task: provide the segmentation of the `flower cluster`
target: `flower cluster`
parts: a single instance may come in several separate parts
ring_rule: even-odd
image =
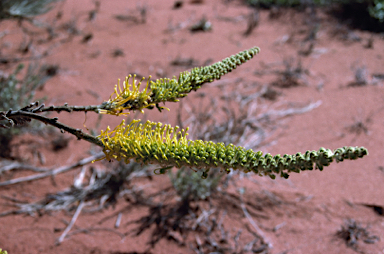
[[[136,75],[133,76],[132,84],[129,83],[129,81],[132,77],[130,74],[123,83],[123,89],[121,89],[120,82],[119,78],[118,83],[115,87],[114,92],[110,97],[110,99],[102,104],[102,109],[100,109],[98,113],[115,115],[126,114],[130,113],[123,113],[124,110],[139,110],[143,112],[142,109],[151,106],[147,103],[150,101],[150,92],[148,89],[151,76],[149,76],[145,89],[143,91],[139,91],[141,83],[146,79],[144,78],[139,82],[135,79]],[[112,98],[113,94],[117,97]]]
[[[134,159],[138,162],[156,164],[161,165],[160,173],[164,173],[166,168],[187,166],[205,170],[203,177],[206,176],[210,168],[217,167],[229,173],[230,169],[237,170],[241,170],[247,173],[251,171],[261,176],[268,176],[273,179],[278,175],[287,179],[291,172],[299,173],[300,171],[317,169],[321,170],[335,160],[337,162],[347,159],[353,160],[367,155],[368,151],[363,147],[344,147],[332,151],[328,149],[321,148],[317,151],[308,151],[304,154],[298,153],[294,155],[274,156],[267,154],[263,155],[261,151],[255,152],[251,149],[247,150],[240,146],[235,146],[232,144],[216,143],[209,141],[195,140],[195,141],[187,139],[187,130],[179,130],[179,128],[148,121],[144,124],[137,120],[133,120],[130,124],[126,125],[124,121],[111,132],[109,128],[101,133],[98,137],[104,144],[104,152],[107,159],[115,159],[119,160],[124,159],[127,163],[130,159]]]
[[[163,102],[177,102],[179,98],[183,98],[193,90],[195,91],[200,88],[205,83],[220,79],[222,76],[235,69],[240,65],[251,59],[261,51],[258,47],[253,47],[209,66],[194,68],[190,71],[181,72],[178,78],[174,77],[173,79],[166,78],[158,79],[154,81],[150,81],[150,76],[147,82],[145,89],[139,92],[140,86],[144,78],[139,82],[133,77],[132,85],[129,82],[131,75],[127,77],[123,83],[123,87],[121,90],[120,79],[115,87],[115,91],[111,96],[109,100],[103,103],[99,113],[116,115],[125,114],[122,110],[138,110],[143,111],[144,108],[153,108],[155,105],[160,111],[159,103]]]

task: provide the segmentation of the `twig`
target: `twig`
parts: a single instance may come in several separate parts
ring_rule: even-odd
[[[244,214],[250,223],[256,231],[257,233],[262,239],[265,244],[267,244],[268,248],[271,249],[273,248],[273,245],[271,241],[258,226],[254,221],[251,216],[248,212],[245,205],[242,195],[242,193],[240,193],[241,207],[242,209]]]
[[[67,227],[62,234],[58,239],[56,243],[58,245],[62,243],[64,239],[71,229],[75,223],[83,208],[85,204],[83,199],[78,206],[76,211]]]
[[[123,234],[118,231],[110,228],[86,228],[84,229],[79,229],[72,232],[67,235],[70,236],[80,233],[88,233],[92,231],[106,231],[114,233],[120,237],[122,241],[127,236]]]
[[[92,111],[98,113],[100,109],[103,109],[104,104],[98,105],[80,106],[68,106],[66,103],[62,106],[51,106],[42,108],[41,111],[42,112],[54,111],[59,113],[62,111],[71,112],[75,111],[79,112],[85,112]]]
[[[73,186],[78,189],[82,188],[84,179],[85,178],[85,174],[87,169],[85,166],[83,166],[79,175],[75,178]]]
[[[14,179],[8,181],[0,182],[0,186],[5,186],[14,184],[18,183],[31,181],[39,179],[58,174],[63,173],[77,167],[85,165],[95,160],[97,160],[103,157],[105,153],[101,152],[97,154],[81,160],[71,165],[69,165],[63,166],[51,171],[39,174],[31,175],[33,176],[22,177]]]
[[[318,107],[322,104],[322,101],[320,100],[316,101],[318,102],[308,104],[307,106],[300,108],[290,108],[282,110],[271,110],[263,114],[262,114],[256,118],[250,120],[248,121],[259,120],[266,118],[277,117],[285,117],[290,115],[301,114],[305,113],[314,109]]]
[[[122,217],[122,213],[120,212],[117,217],[115,224],[115,228],[118,228],[120,225]]]
[[[46,172],[51,169],[49,169],[36,167],[31,165],[26,164],[17,162],[14,162],[4,166],[0,167],[0,174],[4,172],[9,171],[16,169],[21,169],[30,170],[36,172]]]
[[[193,232],[200,224],[203,219],[207,220],[211,214],[212,214],[217,210],[214,208],[210,210],[203,210],[199,217],[196,219],[194,225],[192,227]]]
[[[242,232],[242,229],[239,229],[235,236],[233,238],[235,244],[234,249],[234,251],[237,251],[239,244],[239,239]]]
[[[255,9],[252,13],[249,14],[248,19],[247,28],[243,35],[244,36],[246,37],[250,35],[254,29],[258,26],[260,18],[259,10]]]

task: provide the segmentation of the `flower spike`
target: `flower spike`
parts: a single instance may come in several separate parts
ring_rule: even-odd
[[[203,84],[217,80],[240,65],[251,59],[261,51],[258,47],[253,47],[209,66],[194,68],[190,71],[181,72],[178,78],[173,77],[173,79],[165,78],[158,79],[154,81],[150,81],[151,76],[147,79],[146,89],[139,91],[140,86],[144,79],[137,83],[136,76],[128,76],[123,83],[123,88],[121,88],[119,80],[109,100],[103,103],[101,108],[99,109],[99,113],[117,115],[125,115],[130,113],[123,113],[124,110],[140,110],[142,113],[144,108],[148,108],[152,109],[156,106],[160,111],[167,108],[159,106],[160,103],[171,102],[175,102],[184,97],[193,90],[195,91],[200,88]],[[132,77],[132,83],[129,82]]]
[[[261,176],[268,176],[274,180],[277,174],[284,178],[288,178],[291,172],[299,173],[300,171],[317,169],[322,170],[334,160],[338,162],[348,159],[352,160],[363,157],[369,153],[364,147],[345,147],[337,149],[334,152],[329,149],[321,148],[317,151],[308,151],[304,154],[298,153],[294,155],[273,156],[270,154],[264,154],[260,151],[246,150],[245,148],[231,144],[227,145],[223,143],[214,143],[210,141],[195,140],[195,141],[187,139],[187,130],[178,130],[178,127],[173,127],[159,123],[147,121],[144,125],[137,120],[135,120],[126,126],[124,121],[112,131],[108,129],[102,132],[98,137],[104,144],[104,152],[107,159],[125,160],[127,162],[131,159],[144,163],[158,164],[161,168],[156,171],[159,173],[164,173],[169,168],[173,166],[180,168],[183,166],[202,169],[208,172],[209,168],[218,167],[228,173],[232,170],[241,170],[246,173],[253,172]]]

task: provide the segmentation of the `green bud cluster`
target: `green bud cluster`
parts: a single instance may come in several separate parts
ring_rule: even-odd
[[[104,145],[104,152],[107,159],[115,159],[119,160],[123,159],[128,163],[130,159],[134,159],[138,162],[156,164],[160,165],[159,173],[165,173],[166,169],[170,168],[173,166],[180,168],[184,166],[201,169],[205,171],[202,177],[206,177],[210,168],[216,167],[221,169],[228,173],[232,170],[241,170],[246,173],[253,172],[261,176],[268,176],[274,180],[277,174],[284,178],[288,178],[291,172],[299,173],[300,171],[317,169],[321,170],[335,160],[337,163],[346,159],[353,160],[367,155],[368,151],[363,147],[344,147],[332,151],[328,149],[321,148],[317,151],[308,151],[304,154],[298,153],[294,155],[273,156],[269,153],[264,155],[261,151],[246,150],[245,148],[231,144],[227,145],[223,143],[215,143],[211,141],[193,140],[187,140],[187,132],[183,130],[178,131],[178,127],[173,128],[169,125],[164,125],[148,121],[143,125],[136,119],[126,126],[124,121],[112,131],[108,129],[99,136]]]
[[[157,103],[169,101],[177,102],[179,98],[185,97],[190,91],[199,89],[205,83],[220,79],[222,76],[235,69],[240,65],[251,59],[261,51],[258,47],[253,47],[253,48],[243,51],[235,55],[233,55],[221,61],[209,66],[192,68],[191,72],[187,71],[180,73],[179,78],[174,77],[173,79],[166,78],[157,80],[151,82],[151,88],[152,94],[151,93],[152,103]]]

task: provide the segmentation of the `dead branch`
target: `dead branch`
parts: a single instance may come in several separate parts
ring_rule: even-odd
[[[78,206],[75,213],[72,218],[70,222],[67,227],[62,234],[57,240],[56,245],[58,245],[62,243],[66,236],[69,232],[75,223],[83,208],[85,204],[83,200],[82,200]]]
[[[18,169],[30,170],[36,172],[46,172],[52,169],[36,167],[28,164],[17,162],[2,162],[0,165],[5,165],[1,167],[0,168],[0,174],[4,172],[13,170]]]
[[[101,159],[104,155],[104,152],[100,152],[95,155],[83,159],[73,164],[60,167],[56,169],[42,173],[33,175],[30,176],[17,178],[2,182],[0,182],[0,187],[3,186],[11,185],[23,182],[27,182],[35,180],[44,178],[46,177],[55,175],[66,172],[77,167],[85,165],[95,160]]]
[[[262,239],[263,243],[267,244],[268,248],[272,250],[273,246],[272,242],[264,233],[260,228],[254,221],[250,214],[248,212],[245,205],[242,193],[240,193],[241,208],[244,214],[252,226],[256,231],[256,232],[261,239]]]

